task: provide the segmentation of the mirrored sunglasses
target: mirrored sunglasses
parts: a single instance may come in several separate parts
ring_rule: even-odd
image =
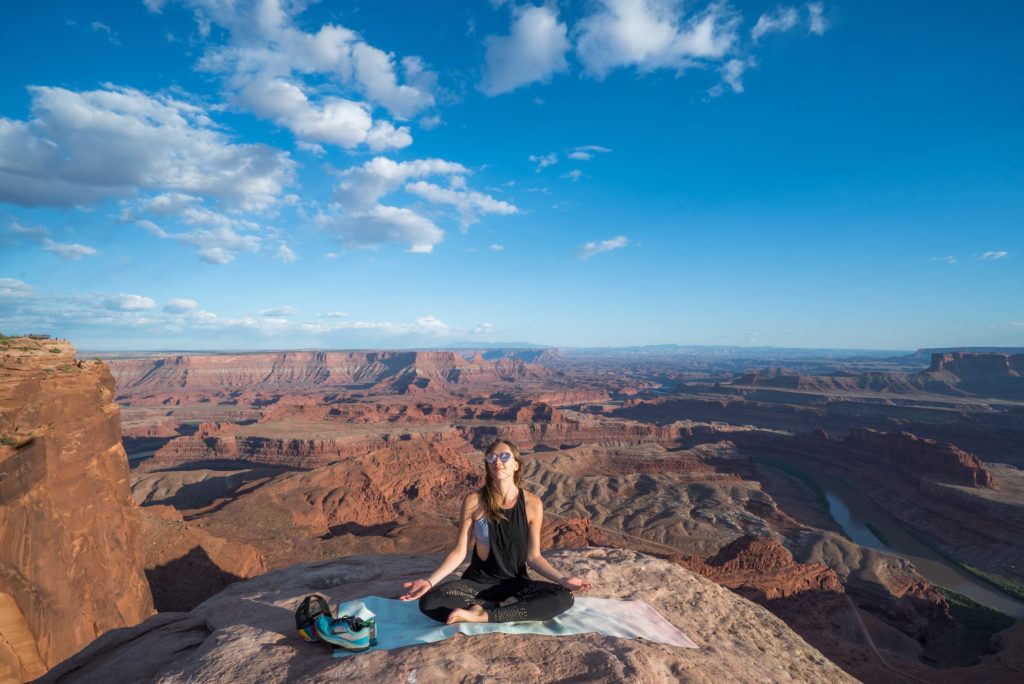
[[[492,464],[496,462],[499,458],[503,463],[507,463],[513,456],[513,454],[509,452],[503,452],[501,453],[495,453],[487,454],[485,457],[486,462]]]

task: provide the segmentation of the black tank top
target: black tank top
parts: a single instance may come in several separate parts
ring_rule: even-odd
[[[484,583],[495,582],[513,578],[527,578],[526,562],[528,543],[528,523],[525,508],[525,495],[521,488],[516,504],[510,509],[504,509],[506,520],[499,522],[489,521],[489,552],[487,560],[481,560],[475,544],[470,564],[462,576],[463,579]]]

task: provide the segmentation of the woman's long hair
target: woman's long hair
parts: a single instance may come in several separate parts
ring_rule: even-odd
[[[485,461],[486,476],[484,485],[478,491],[480,503],[488,520],[495,523],[506,520],[505,512],[502,507],[503,499],[497,478],[493,475],[493,470]],[[514,461],[519,465],[513,475],[514,484],[520,488],[524,464],[518,449],[513,443],[506,439],[497,439],[488,446],[485,452],[485,456],[499,451],[499,446],[506,446],[513,455]]]

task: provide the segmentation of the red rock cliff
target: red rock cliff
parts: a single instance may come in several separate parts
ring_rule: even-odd
[[[130,495],[128,462],[122,447],[118,408],[113,402],[114,380],[104,363],[75,361],[73,347],[62,341],[9,338],[0,340],[0,681],[21,681],[35,677],[70,656],[108,630],[137,624],[153,613],[152,597],[144,573],[138,514]]]
[[[894,468],[914,477],[933,476],[959,484],[996,488],[995,480],[979,458],[951,444],[920,438],[908,432],[882,432],[865,428],[853,428],[843,442],[844,446],[855,451],[867,451],[876,456],[881,456],[886,468]]]

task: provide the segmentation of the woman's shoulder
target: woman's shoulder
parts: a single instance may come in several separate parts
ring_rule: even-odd
[[[540,497],[530,492],[525,489],[522,489],[525,501],[526,507],[536,508],[542,506],[542,503]]]
[[[471,513],[476,513],[481,506],[480,495],[478,491],[472,491],[465,495],[462,501],[462,509]]]

